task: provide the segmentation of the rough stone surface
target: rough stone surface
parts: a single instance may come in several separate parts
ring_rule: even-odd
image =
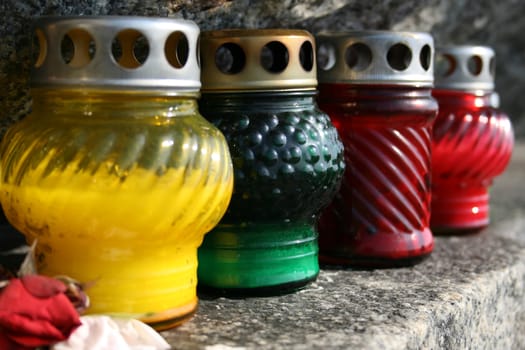
[[[525,135],[525,99],[520,97],[525,85],[525,62],[521,54],[525,49],[525,38],[522,34],[525,24],[521,17],[525,10],[525,2],[518,0],[502,0],[497,2],[489,0],[371,0],[367,1],[351,0],[268,0],[264,1],[246,0],[203,0],[199,1],[181,0],[80,0],[0,0],[0,110],[0,138],[6,127],[27,114],[31,106],[28,88],[28,78],[30,67],[30,51],[32,32],[29,24],[32,18],[42,15],[128,15],[169,16],[195,20],[203,30],[235,27],[256,28],[280,27],[303,28],[315,33],[324,29],[340,30],[351,29],[384,29],[429,31],[433,33],[437,44],[452,43],[460,44],[465,43],[492,45],[497,53],[497,89],[501,95],[502,107],[513,118],[518,134]]]
[[[415,267],[377,270],[323,269],[316,282],[296,293],[277,297],[237,299],[217,298],[201,295],[200,307],[195,317],[177,329],[162,333],[176,349],[221,349],[236,348],[259,349],[308,349],[323,348],[338,349],[525,349],[525,219],[525,201],[520,190],[525,173],[525,143],[517,147],[509,171],[497,181],[491,192],[492,214],[492,226],[478,234],[462,237],[438,237],[431,257]]]

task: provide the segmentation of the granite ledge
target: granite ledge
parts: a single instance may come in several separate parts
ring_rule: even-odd
[[[339,349],[355,348],[362,349],[525,349],[525,199],[522,182],[525,177],[525,142],[516,144],[512,162],[507,172],[497,180],[491,191],[491,226],[479,234],[462,237],[437,237],[435,250],[431,257],[415,267],[378,270],[322,269],[317,281],[295,294],[274,297],[237,299],[217,298],[201,295],[199,310],[192,320],[176,329],[162,332],[174,349],[312,349],[320,348]]]

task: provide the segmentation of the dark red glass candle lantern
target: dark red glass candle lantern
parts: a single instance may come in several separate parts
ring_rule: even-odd
[[[318,36],[319,88],[320,92],[319,101],[320,107],[328,113],[337,128],[345,146],[345,158],[347,165],[341,189],[333,202],[322,214],[318,224],[319,232],[320,258],[323,263],[364,266],[389,266],[410,265],[429,255],[433,248],[433,238],[429,225],[430,193],[431,127],[437,111],[437,104],[430,94],[433,81],[433,39],[429,34],[421,33],[374,31],[327,33]]]
[[[494,89],[494,52],[490,47],[470,46],[441,47],[437,52],[437,67],[435,77],[435,87],[433,94],[439,104],[439,113],[434,126],[433,135],[432,204],[431,227],[435,232],[445,234],[467,233],[485,227],[489,222],[489,196],[488,189],[494,177],[502,173],[510,160],[514,141],[512,126],[508,116],[499,110],[493,103],[495,94]]]

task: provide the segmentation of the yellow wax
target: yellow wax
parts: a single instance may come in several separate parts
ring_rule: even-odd
[[[92,305],[88,312],[115,314],[146,318],[172,311],[175,318],[178,311],[196,305],[196,286],[197,248],[201,243],[204,234],[216,225],[225,211],[231,195],[233,180],[231,166],[222,156],[212,156],[207,167],[168,168],[160,175],[153,171],[136,167],[126,171],[125,177],[116,176],[111,164],[94,174],[79,170],[75,161],[64,169],[44,175],[47,162],[25,173],[19,185],[3,184],[0,198],[6,215],[14,226],[26,235],[30,241],[37,239],[37,261],[39,273],[50,275],[67,275],[82,282],[93,283],[87,292]]]
[[[36,259],[38,272],[47,275],[66,275],[91,286],[86,292],[91,300],[90,313],[114,314],[139,318],[159,329],[170,327],[186,317],[196,308],[197,250],[205,234],[219,222],[229,203],[233,185],[233,171],[227,142],[219,130],[199,115],[195,96],[165,96],[139,92],[55,89],[34,89],[34,112],[7,130],[0,145],[0,200],[7,219],[32,242],[37,240]]]

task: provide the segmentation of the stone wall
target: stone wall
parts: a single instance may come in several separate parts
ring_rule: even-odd
[[[6,127],[28,113],[31,104],[28,89],[28,78],[30,67],[30,49],[32,37],[30,22],[33,17],[43,15],[128,15],[169,16],[195,20],[203,30],[235,27],[248,28],[263,28],[276,27],[303,28],[315,33],[323,29],[341,30],[350,29],[384,29],[430,31],[434,36],[437,44],[459,44],[466,43],[490,45],[495,49],[497,58],[496,86],[501,98],[501,108],[511,114],[518,135],[525,135],[525,98],[520,97],[525,88],[525,35],[525,22],[520,18],[525,11],[525,1],[517,0],[360,0],[264,0],[203,0],[199,1],[177,0],[0,0],[0,136]]]

